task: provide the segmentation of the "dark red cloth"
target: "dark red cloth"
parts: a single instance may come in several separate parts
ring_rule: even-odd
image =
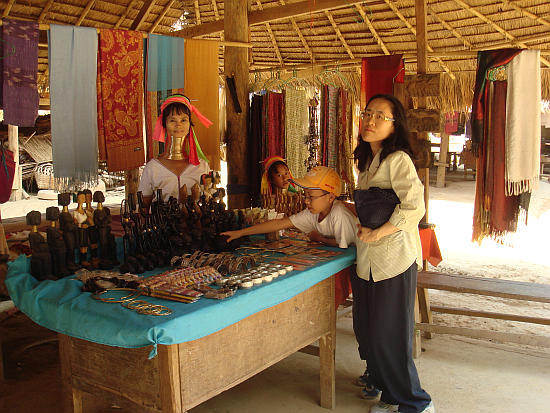
[[[522,50],[520,49],[501,49],[490,51],[478,51],[476,78],[472,107],[472,150],[477,155],[482,141],[487,139],[487,130],[484,125],[485,119],[488,114],[488,99],[487,76],[490,69],[507,64]]]
[[[339,305],[344,304],[351,292],[351,283],[350,281],[351,267],[347,267],[334,275],[335,279],[335,305],[337,310]]]
[[[458,116],[459,116],[458,112],[454,112],[452,113],[446,113],[445,116],[445,133],[449,135],[450,135],[457,132],[458,130]]]
[[[282,156],[284,159],[285,153],[285,134],[284,97],[283,93],[279,93],[269,92],[268,96],[268,153],[269,157],[274,156]]]
[[[15,164],[13,152],[4,148],[0,142],[0,203],[4,203],[8,201],[10,197],[14,179],[15,168]]]
[[[38,115],[39,99],[37,86],[39,25],[35,22],[4,19],[2,27],[2,37],[1,41],[3,52],[0,62],[2,69],[2,100],[4,115],[3,123],[25,127],[34,127]]]
[[[143,57],[143,36],[141,32],[122,30],[101,29],[99,39],[98,78],[97,84],[98,116],[98,139],[100,159],[106,159],[108,171],[127,171],[142,165],[145,160],[145,153],[143,139],[143,74],[144,70]]]
[[[404,83],[404,63],[402,58],[402,54],[362,58],[361,85],[361,108],[364,108],[371,97],[376,94],[393,94],[393,83]]]

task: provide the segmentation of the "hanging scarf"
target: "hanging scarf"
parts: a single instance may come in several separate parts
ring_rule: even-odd
[[[150,34],[147,40],[147,91],[150,92],[184,88],[185,71],[184,69],[185,53],[185,39],[171,36],[154,35]]]
[[[395,55],[370,57],[362,59],[361,82],[361,108],[364,108],[371,97],[377,94],[393,94],[393,87],[394,83],[404,83],[404,64],[401,53]]]
[[[263,161],[264,167],[264,172],[262,176],[261,187],[261,194],[266,194],[270,195],[274,193],[271,183],[269,179],[268,174],[269,169],[273,163],[280,161],[286,164],[286,161],[282,157],[278,156],[271,156]],[[293,184],[289,184],[287,190],[293,193],[297,193],[297,191]],[[289,168],[290,177],[291,181],[293,178],[292,173]]]
[[[195,106],[193,106],[188,98],[182,95],[173,95],[165,100],[161,106],[161,114],[158,116],[153,134],[153,139],[158,141],[165,142],[166,140],[166,132],[162,124],[162,114],[169,105],[176,102],[181,103],[188,107],[191,113],[196,115],[200,122],[207,128],[211,126],[212,122],[202,114],[200,112]],[[201,149],[193,127],[191,125],[189,133],[185,139],[184,150],[188,157],[189,162],[194,165],[198,165],[200,163],[199,158],[208,161],[208,159],[204,154]]]
[[[289,169],[297,176],[304,176],[307,172],[306,164],[309,153],[307,145],[305,144],[308,133],[308,98],[305,90],[287,88],[285,91],[285,153]]]
[[[139,32],[121,30],[101,29],[99,37],[99,50],[97,88],[98,93],[97,108],[98,113],[97,120],[99,131],[99,148],[100,158],[107,161],[108,171],[127,171],[142,165],[145,159],[142,122],[143,116],[143,35]]]
[[[24,127],[34,127],[36,119],[38,115],[39,99],[37,84],[38,39],[39,35],[38,23],[26,21],[3,19],[1,44],[2,42],[3,53],[1,62],[3,75],[2,84],[2,97],[4,113],[3,123]]]
[[[501,49],[492,51],[482,51],[478,52],[476,77],[472,107],[472,150],[477,157],[481,142],[487,139],[486,130],[485,119],[488,114],[488,106],[489,108],[487,81],[488,72],[496,67],[506,65],[522,50],[518,49]]]
[[[284,125],[284,94],[282,93],[268,92],[268,125],[267,134],[268,154],[270,156],[274,156],[278,154],[284,155],[284,138],[285,134]]]
[[[64,186],[80,183],[87,183],[97,179],[98,159],[97,155],[98,147],[96,79],[97,75],[97,34],[96,29],[61,25],[50,25],[48,54],[49,58],[51,113],[52,150],[55,178],[64,178]]]

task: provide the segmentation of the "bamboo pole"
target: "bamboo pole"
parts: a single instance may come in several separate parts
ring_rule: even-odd
[[[8,149],[13,152],[15,164],[14,178],[10,200],[15,201],[22,199],[22,175],[20,170],[19,157],[19,147],[18,130],[18,126],[12,125],[8,125]]]

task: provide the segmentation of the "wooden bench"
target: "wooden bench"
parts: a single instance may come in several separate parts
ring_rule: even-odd
[[[550,303],[550,285],[494,279],[471,277],[460,275],[453,275],[434,272],[423,271],[418,274],[418,282],[417,287],[420,318],[420,322],[416,323],[416,329],[424,333],[425,338],[431,338],[431,333],[436,333],[460,335],[474,338],[491,339],[503,342],[508,342],[545,347],[550,347],[550,337],[536,335],[511,333],[438,325],[432,323],[432,312],[524,322],[545,325],[550,325],[550,318],[526,316],[450,307],[438,306],[430,306],[427,290],[431,289],[496,297],[535,302]]]

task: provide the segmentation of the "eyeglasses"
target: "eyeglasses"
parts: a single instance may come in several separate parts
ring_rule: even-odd
[[[396,120],[393,118],[388,117],[383,114],[384,113],[369,111],[371,110],[365,110],[361,112],[361,118],[364,120],[370,120],[372,117],[376,122],[389,121],[393,122]]]
[[[305,200],[310,202],[316,199],[324,196],[328,194],[328,192],[325,193],[321,195],[316,196],[312,196],[307,194],[304,195]]]

